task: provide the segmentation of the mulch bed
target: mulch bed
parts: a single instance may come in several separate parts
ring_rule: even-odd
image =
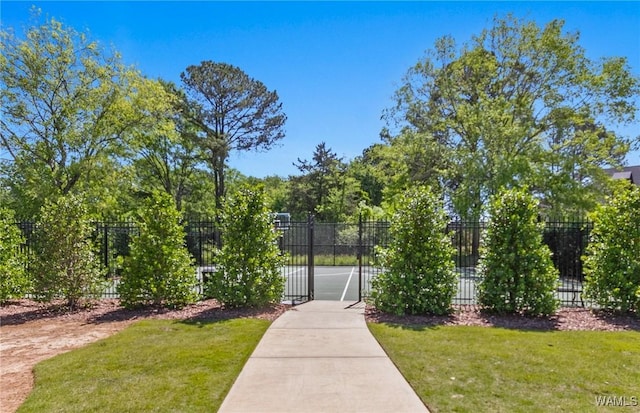
[[[155,308],[131,309],[126,309],[120,306],[119,299],[102,299],[87,304],[74,310],[70,310],[62,301],[44,304],[24,299],[12,301],[0,307],[0,325],[19,325],[38,320],[49,319],[60,321],[66,320],[75,322],[94,323],[103,323],[121,321],[133,321],[146,318],[161,319],[212,321],[236,318],[256,318],[274,320],[290,307],[282,304],[259,308],[249,308],[235,309],[225,308],[215,300],[204,300],[180,309]]]
[[[132,310],[121,307],[118,299],[106,299],[93,302],[87,306],[72,311],[61,302],[45,304],[29,300],[17,300],[0,307],[0,325],[18,325],[45,319],[65,320],[88,323],[102,323],[118,321],[133,321],[146,318],[161,319],[212,321],[236,318],[258,318],[273,321],[290,308],[289,305],[279,304],[261,308],[244,308],[238,309],[224,308],[215,300],[205,300],[181,309],[151,308]],[[561,308],[555,315],[547,317],[534,317],[523,315],[498,315],[486,312],[476,306],[454,306],[453,314],[446,316],[397,316],[383,313],[368,305],[364,314],[368,322],[390,323],[408,326],[448,326],[453,325],[476,326],[534,330],[574,330],[597,331],[620,331],[627,330],[640,331],[640,317],[636,314],[619,314],[582,308]]]
[[[368,306],[365,313],[366,320],[370,322],[395,324],[414,327],[426,327],[460,325],[467,326],[499,327],[512,329],[535,330],[571,330],[594,331],[622,331],[627,330],[640,331],[640,317],[636,314],[619,314],[582,308],[561,308],[555,315],[547,317],[535,317],[523,315],[497,315],[486,312],[476,306],[455,306],[452,314],[447,316],[396,316],[379,312],[375,308]]]

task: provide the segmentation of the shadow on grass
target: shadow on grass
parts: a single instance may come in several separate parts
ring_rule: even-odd
[[[229,308],[225,308],[221,306],[216,308],[210,308],[193,314],[189,317],[180,319],[181,323],[196,325],[213,322],[242,318],[251,318],[264,319],[272,321],[279,317],[283,313],[291,306],[280,304],[267,305],[269,306],[259,307]]]
[[[531,331],[556,331],[567,330],[598,331],[640,331],[640,317],[636,314],[607,312],[583,308],[561,308],[556,314],[548,316],[531,316],[523,314],[497,314],[486,311],[476,306],[459,305],[454,307],[451,314],[442,316],[428,315],[411,315],[399,316],[383,313],[371,307],[367,307],[365,314],[368,322],[383,323],[394,327],[419,331],[444,326],[468,326],[495,327],[514,330]]]

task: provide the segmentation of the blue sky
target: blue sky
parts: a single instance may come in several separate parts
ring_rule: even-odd
[[[0,10],[3,27],[12,26],[19,32],[29,23],[29,10],[33,4],[42,9],[43,14],[53,17],[81,31],[89,30],[93,38],[120,51],[125,63],[137,66],[146,76],[179,82],[180,73],[188,66],[208,60],[233,64],[278,93],[288,118],[285,138],[278,147],[263,153],[242,153],[231,156],[230,165],[247,175],[257,176],[298,174],[293,164],[298,158],[310,160],[314,147],[323,140],[335,152],[347,160],[359,155],[371,144],[380,142],[379,133],[384,124],[380,118],[384,109],[392,106],[392,96],[407,70],[418,61],[440,36],[452,35],[460,44],[490,25],[493,17],[511,12],[516,16],[536,20],[540,26],[555,18],[565,19],[565,30],[581,32],[580,44],[591,58],[626,56],[634,74],[640,76],[640,2],[206,2],[137,1],[131,2],[104,2],[1,1]],[[640,126],[637,124],[622,131],[629,136],[640,136]],[[628,155],[629,164],[640,164],[640,151]]]

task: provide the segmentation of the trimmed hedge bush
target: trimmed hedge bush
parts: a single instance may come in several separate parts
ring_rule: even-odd
[[[93,230],[85,205],[80,197],[70,194],[51,201],[46,201],[40,212],[40,217],[36,224],[35,239],[35,260],[32,268],[35,298],[40,301],[50,301],[55,298],[65,298],[69,307],[75,308],[81,299],[91,299],[100,297],[106,285],[104,275],[91,238]]]
[[[606,205],[599,206],[592,216],[594,227],[591,233],[591,238],[584,261],[584,269],[586,276],[583,293],[587,299],[593,300],[599,307],[626,312],[640,311],[640,188],[631,184],[618,187]]]
[[[379,251],[381,266],[386,270],[372,281],[371,299],[376,308],[382,311],[399,315],[410,314],[431,314],[442,315],[450,312],[453,298],[457,290],[457,276],[452,258],[454,251],[451,241],[446,234],[447,218],[440,200],[428,187],[419,187],[407,191],[398,202],[398,208],[391,221],[390,232],[391,241],[389,247]]]
[[[205,290],[206,295],[216,299],[227,307],[260,306],[281,301],[284,295],[285,279],[280,271],[285,262],[285,257],[281,255],[278,246],[279,233],[274,227],[273,217],[267,206],[263,188],[243,188],[226,199],[223,208],[221,222],[223,247],[217,253],[216,262],[218,266],[212,277],[207,283]]]
[[[140,233],[132,238],[130,246],[130,255],[124,258],[123,273],[118,289],[122,305],[128,308],[152,305],[157,307],[162,306],[179,308],[196,301],[198,297],[195,289],[197,285],[196,273],[193,262],[185,245],[185,233],[181,223],[181,216],[176,208],[172,197],[164,192],[155,192],[143,204],[137,215],[137,225]]]
[[[479,272],[481,279],[478,288],[478,297],[480,305],[486,309],[498,313],[524,313],[534,315],[546,315],[554,313],[560,304],[554,296],[558,285],[558,273],[552,262],[550,249],[543,243],[542,236],[545,225],[538,220],[539,209],[537,201],[529,193],[527,188],[519,189],[506,190],[491,198],[489,212],[490,218],[481,253]]]

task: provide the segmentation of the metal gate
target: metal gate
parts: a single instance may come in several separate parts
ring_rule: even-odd
[[[307,222],[291,222],[277,228],[280,232],[279,244],[281,252],[287,255],[288,261],[283,269],[283,274],[286,278],[285,293],[285,301],[295,304],[313,300],[314,296],[314,272],[313,235],[314,227],[313,216],[310,215]]]
[[[365,221],[361,218],[355,223],[330,223],[316,222],[311,214],[305,222],[292,222],[285,226],[281,227],[280,248],[288,257],[288,262],[283,271],[286,278],[285,300],[294,304],[312,300],[316,297],[316,268],[351,268],[353,274],[357,268],[358,302],[370,293],[371,281],[381,270],[376,259],[377,247],[387,245],[389,237],[389,226],[388,222]]]

